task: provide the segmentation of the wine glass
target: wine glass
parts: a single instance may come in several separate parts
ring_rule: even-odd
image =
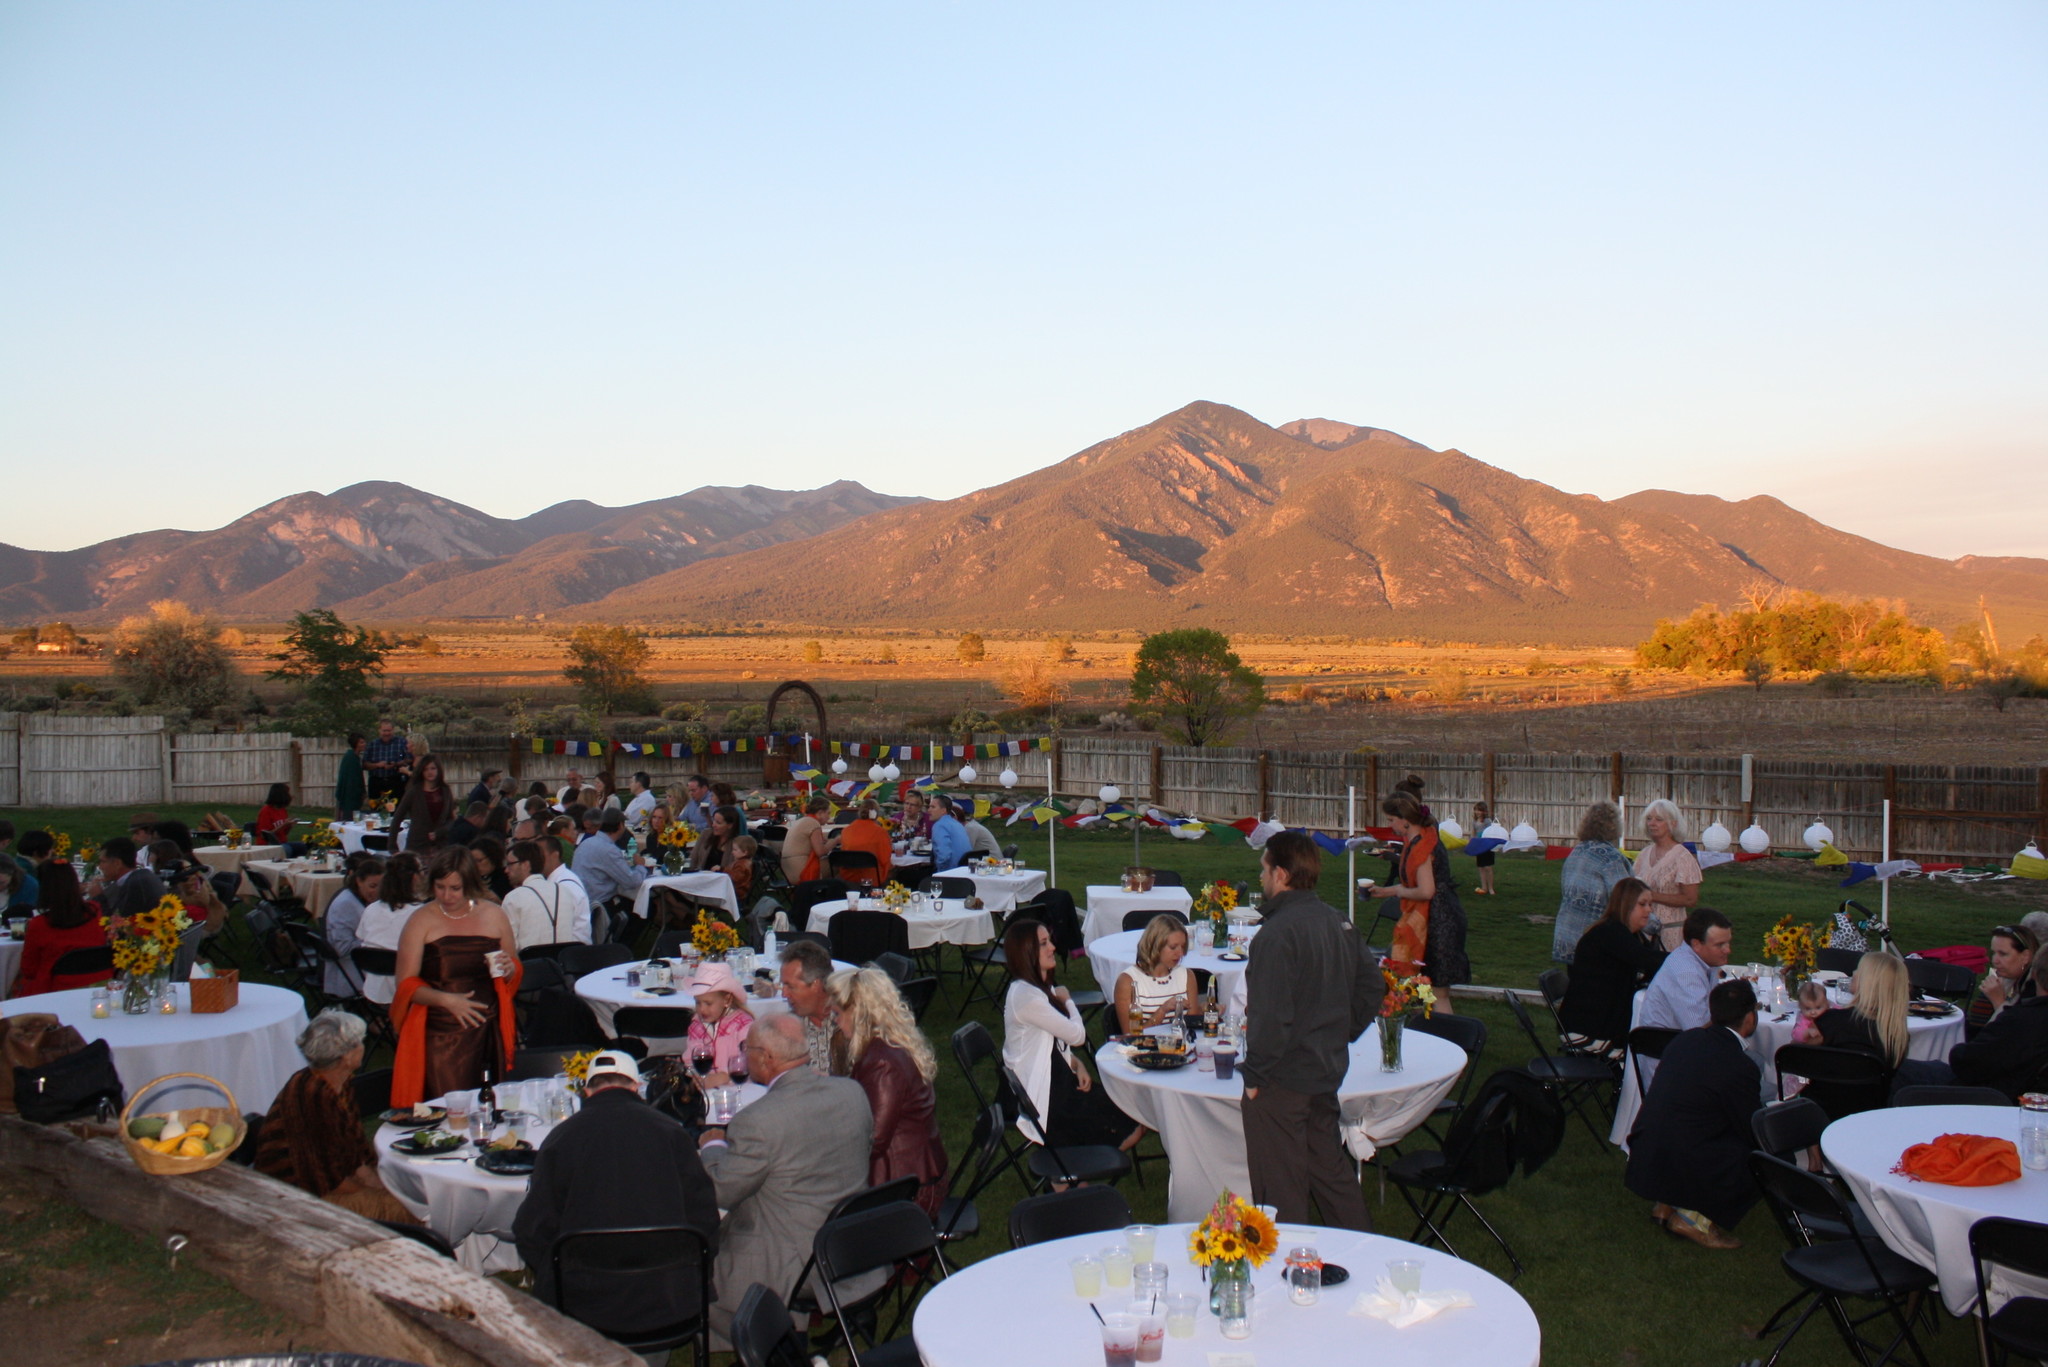
[[[691,1065],[695,1072],[700,1078],[706,1076],[712,1071],[713,1056],[710,1050],[694,1050],[691,1057]]]
[[[748,1079],[748,1067],[744,1056],[734,1060],[728,1072],[734,1086],[737,1087],[746,1083]]]

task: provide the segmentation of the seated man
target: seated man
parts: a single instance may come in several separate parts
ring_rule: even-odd
[[[1708,997],[1719,978],[1719,971],[1729,960],[1732,949],[1732,926],[1727,917],[1710,907],[1695,907],[1683,923],[1682,944],[1669,954],[1648,988],[1636,1026],[1690,1031],[1705,1025],[1709,1020]]]
[[[1958,1083],[1995,1087],[2017,1102],[2022,1093],[2048,1090],[2048,954],[2035,954],[2030,970],[2034,994],[2015,997],[1987,1024],[1971,1038],[1953,1048],[1948,1060]]]
[[[933,823],[931,830],[934,870],[945,871],[963,866],[971,851],[971,843],[957,812],[956,801],[941,797],[933,802],[940,814]]]
[[[626,836],[623,814],[618,809],[605,809],[599,817],[598,831],[584,839],[576,848],[573,858],[574,871],[584,885],[593,908],[615,902],[629,904],[647,876],[644,870],[634,867],[622,849]]]
[[[1003,851],[997,839],[973,814],[974,805],[971,799],[958,799],[957,814],[969,839],[969,852],[971,857],[1001,858]]]
[[[815,1235],[836,1203],[867,1186],[873,1118],[864,1090],[852,1079],[823,1076],[809,1067],[804,1032],[795,1015],[785,1013],[759,1018],[747,1034],[746,1055],[750,1076],[768,1087],[767,1094],[739,1111],[726,1129],[708,1128],[702,1138],[704,1163],[715,1185],[719,1207],[727,1211],[715,1274],[717,1301],[711,1316],[716,1346],[723,1347],[741,1298],[755,1281],[786,1295],[810,1254]],[[863,1295],[879,1287],[888,1274],[879,1272],[844,1288],[843,1295]]]
[[[133,916],[156,906],[166,895],[167,887],[151,870],[139,866],[139,851],[132,838],[111,837],[101,845],[98,864],[101,876],[96,885],[87,889],[88,896],[96,897],[111,916],[118,919]]]
[[[642,1083],[634,1059],[621,1051],[597,1053],[588,1070],[582,1110],[552,1129],[540,1146],[527,1194],[513,1223],[520,1257],[536,1276],[536,1298],[554,1304],[551,1249],[559,1236],[579,1229],[687,1225],[702,1231],[716,1254],[720,1234],[717,1196],[687,1129],[639,1099]],[[613,1332],[651,1331],[692,1318],[700,1312],[695,1279],[615,1271],[568,1279],[566,1305],[578,1315]]]
[[[531,840],[515,840],[508,851],[505,869],[514,886],[502,902],[519,948],[572,942],[591,943],[591,919],[589,901],[581,884],[571,880],[550,880],[541,843]]]
[[[1734,1249],[1741,1242],[1727,1232],[1760,1196],[1747,1166],[1755,1145],[1750,1118],[1760,1106],[1760,1069],[1746,1047],[1757,1025],[1755,993],[1749,983],[1736,979],[1714,987],[1708,997],[1710,1024],[1684,1032],[1666,1047],[1632,1133],[1625,1181],[1630,1192],[1653,1202],[1652,1214],[1668,1231],[1711,1249]]]

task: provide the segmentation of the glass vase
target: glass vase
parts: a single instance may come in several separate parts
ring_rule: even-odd
[[[678,851],[671,849],[663,857],[663,864],[664,872],[670,876],[678,875],[682,870],[682,854]]]
[[[1381,1070],[1385,1072],[1398,1072],[1403,1070],[1402,1044],[1406,1017],[1402,1015],[1381,1016],[1378,1022],[1382,1057]]]
[[[1226,1302],[1241,1304],[1241,1297],[1236,1301],[1231,1301],[1230,1294],[1249,1286],[1251,1272],[1248,1260],[1239,1259],[1213,1262],[1209,1268],[1210,1293],[1209,1298],[1211,1312],[1220,1318],[1225,1314]]]
[[[121,1011],[128,1015],[145,1015],[154,1011],[159,990],[159,974],[134,972],[127,975],[122,984]]]

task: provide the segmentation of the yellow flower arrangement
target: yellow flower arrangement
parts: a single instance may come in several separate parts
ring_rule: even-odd
[[[571,1054],[562,1064],[563,1072],[570,1080],[573,1086],[580,1089],[587,1079],[590,1067],[598,1051],[594,1050],[587,1050]]]
[[[1226,1190],[1218,1199],[1210,1212],[1189,1236],[1190,1257],[1198,1265],[1209,1267],[1219,1263],[1248,1262],[1253,1269],[1262,1266],[1276,1250],[1279,1235],[1273,1222],[1263,1211]]]
[[[679,822],[671,822],[662,828],[658,836],[658,843],[666,848],[674,850],[686,850],[696,841],[696,832],[686,824]]]
[[[307,847],[315,849],[337,849],[342,845],[339,833],[332,829],[331,820],[325,817],[316,819],[311,830],[307,834],[304,842]]]
[[[105,917],[100,923],[109,933],[115,968],[125,974],[148,976],[166,966],[174,956],[184,933],[193,925],[182,902],[175,894],[167,894],[156,906],[130,917],[118,932]]]
[[[705,956],[725,953],[737,948],[740,942],[737,931],[729,924],[711,915],[710,911],[700,909],[691,934],[692,944]]]
[[[1828,929],[1816,934],[1814,927],[1794,922],[1789,914],[1780,919],[1765,936],[1763,942],[1764,953],[1777,961],[1788,971],[1811,971],[1816,960],[1818,948],[1827,946],[1831,937]]]
[[[1436,999],[1430,979],[1421,972],[1403,976],[1386,966],[1388,961],[1383,961],[1381,970],[1385,986],[1385,992],[1379,1014],[1384,1018],[1404,1014],[1410,1007],[1418,1004],[1424,1007],[1424,1015],[1432,1015]]]
[[[906,910],[911,900],[911,890],[901,882],[892,880],[882,889],[881,900],[885,909],[901,914]]]
[[[1234,884],[1219,880],[1203,885],[1193,904],[1193,909],[1198,916],[1225,915],[1237,906],[1237,892]]]
[[[68,832],[62,832],[46,826],[43,831],[52,837],[53,845],[50,858],[57,862],[68,861],[73,845],[72,838]]]

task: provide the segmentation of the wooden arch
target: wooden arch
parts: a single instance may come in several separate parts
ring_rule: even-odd
[[[816,713],[817,720],[814,736],[815,741],[822,742],[827,732],[827,714],[825,700],[813,686],[802,680],[790,680],[782,683],[771,692],[767,701],[765,729],[772,735],[781,734],[776,722],[778,706],[785,695],[793,691],[798,692],[807,697]]]

